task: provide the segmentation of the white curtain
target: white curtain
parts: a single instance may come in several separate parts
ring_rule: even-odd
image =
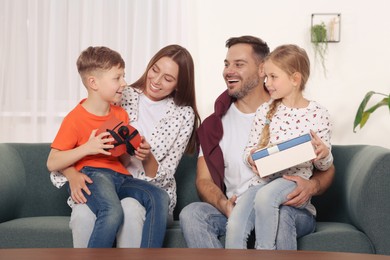
[[[81,51],[90,46],[106,46],[120,52],[126,63],[126,79],[129,84],[137,79],[144,70],[148,61],[157,50],[168,44],[177,43],[186,47],[187,42],[186,25],[187,10],[186,1],[178,0],[0,0],[0,142],[49,142],[53,140],[63,118],[82,98],[86,97],[86,91],[79,78],[76,67],[76,60]]]

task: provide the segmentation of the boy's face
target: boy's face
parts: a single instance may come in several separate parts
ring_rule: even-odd
[[[100,96],[102,100],[108,102],[113,103],[117,103],[121,101],[122,96],[122,92],[124,88],[127,84],[124,78],[124,68],[119,68],[119,66],[116,66],[107,71],[103,71],[98,74],[96,78],[96,89]]]

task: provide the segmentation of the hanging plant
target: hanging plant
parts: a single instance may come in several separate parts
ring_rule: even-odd
[[[366,123],[369,118],[370,115],[378,108],[382,106],[384,106],[388,107],[390,112],[390,94],[385,94],[372,91],[369,91],[365,96],[360,104],[355,117],[354,123],[353,132],[356,132],[356,128],[358,125],[361,129]],[[366,107],[369,101],[373,95],[378,95],[383,96],[383,99],[382,99],[374,105],[368,109],[366,109]]]
[[[325,57],[327,52],[328,44],[327,34],[327,30],[326,26],[324,22],[320,23],[322,24],[317,24],[312,26],[311,29],[311,41],[313,45],[315,54],[315,59],[319,59],[322,66],[324,70],[324,74],[326,75],[326,70]]]

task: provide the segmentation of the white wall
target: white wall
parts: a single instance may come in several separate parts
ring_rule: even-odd
[[[311,59],[312,65],[311,78],[307,84],[306,97],[317,100],[329,109],[334,123],[332,144],[371,144],[383,146],[390,148],[390,115],[388,109],[383,107],[374,113],[364,128],[356,133],[352,131],[355,114],[360,101],[369,90],[385,93],[390,93],[390,3],[386,0],[357,1],[335,0],[298,0],[294,1],[284,0],[261,1],[257,0],[216,0],[210,1],[199,0],[190,2],[191,15],[190,20],[190,44],[189,48],[195,59],[197,95],[198,106],[202,119],[212,112],[214,99],[226,88],[222,76],[223,62],[226,53],[225,42],[229,37],[249,34],[257,36],[267,41],[271,49],[281,44],[288,43],[297,44],[306,49]],[[328,71],[325,77],[319,63],[314,63],[314,54],[310,41],[311,13],[341,13],[341,39],[339,43],[330,43],[326,63]]]

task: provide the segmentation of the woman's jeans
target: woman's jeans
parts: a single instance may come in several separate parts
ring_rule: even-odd
[[[253,186],[250,188],[240,197],[238,202],[235,206],[228,220],[226,238],[226,248],[246,248],[248,237],[253,228],[256,230],[256,249],[276,250],[276,240],[279,222],[279,209],[282,204],[287,201],[287,195],[293,191],[296,186],[295,182],[290,181],[283,178],[278,178],[270,182],[262,185]],[[296,236],[289,238],[296,240]]]
[[[124,198],[130,197],[138,201],[146,211],[144,226],[143,224],[141,247],[161,247],[164,239],[167,221],[169,198],[165,191],[143,180],[136,179],[129,175],[124,175],[105,168],[84,167],[81,171],[92,179],[93,183],[88,185],[92,195],[85,194],[87,201],[87,205],[96,216],[95,224],[89,240],[88,247],[112,247],[120,227],[123,223],[124,217],[122,206],[120,201]]]
[[[146,210],[138,201],[132,198],[125,198],[121,200],[122,207],[124,214],[124,218],[123,225],[121,225],[117,234],[116,235],[116,248],[141,248],[142,232],[145,220]],[[86,204],[76,204],[72,209],[69,227],[72,229],[73,243],[74,248],[86,248],[95,225],[96,216],[95,215]]]

